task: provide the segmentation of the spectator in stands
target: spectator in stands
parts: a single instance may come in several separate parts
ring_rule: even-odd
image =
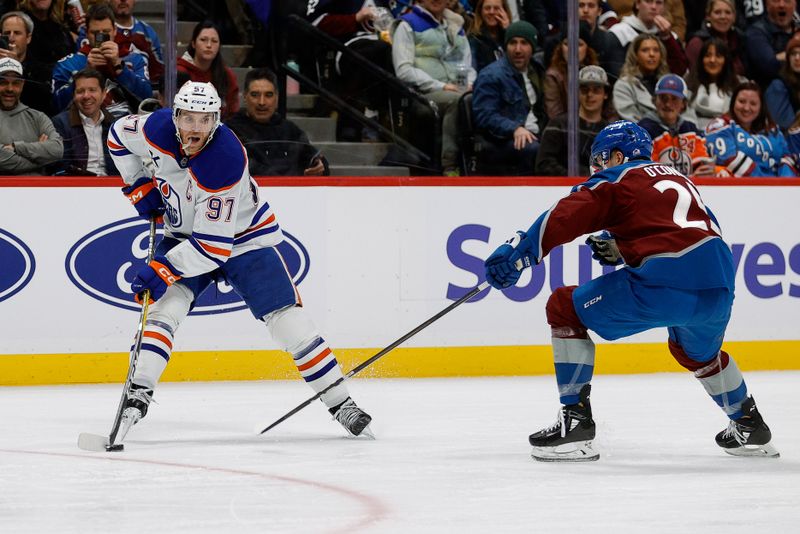
[[[609,122],[604,116],[610,112],[610,86],[606,72],[600,66],[590,65],[582,68],[579,72],[578,80],[579,86],[579,172],[581,176],[588,176],[591,147],[595,137]],[[566,176],[568,168],[568,121],[566,113],[562,114],[549,121],[542,135],[536,162],[536,174],[546,176]]]
[[[63,157],[55,173],[71,175],[95,175],[100,176],[119,175],[111,157],[106,142],[110,126],[116,119],[102,106],[105,96],[105,79],[98,70],[87,68],[73,75],[73,102],[68,109],[53,117],[53,123],[63,140],[64,150]]]
[[[0,17],[0,32],[8,42],[8,49],[0,48],[0,58],[9,57],[16,59],[22,64],[24,73],[25,83],[21,98],[21,102],[50,116],[52,113],[51,68],[33,58],[28,52],[33,30],[33,22],[28,15],[20,11],[11,11]]]
[[[394,67],[397,77],[419,90],[438,106],[442,120],[442,141],[441,164],[446,174],[457,174],[457,162],[458,150],[457,139],[458,101],[462,94],[470,88],[476,77],[476,72],[472,67],[471,52],[463,27],[463,18],[445,7],[447,0],[420,0],[409,13],[402,16],[394,31],[392,52]]]
[[[24,84],[22,65],[15,59],[7,57],[0,59],[0,175],[42,174],[45,166],[59,160],[64,152],[61,138],[48,117],[43,113],[28,107],[20,102]]]
[[[736,0],[737,10],[737,19],[736,24],[740,29],[744,31],[751,25],[762,18],[765,13],[764,4],[764,0]]]
[[[715,157],[717,165],[724,167],[734,176],[793,176],[797,173],[793,166],[794,159],[787,146],[787,142],[780,130],[770,117],[763,100],[762,90],[757,82],[749,81],[737,86],[732,96],[729,111],[721,117],[710,122],[706,129],[706,141],[709,152]]]
[[[543,86],[545,112],[548,118],[551,119],[567,111],[567,63],[568,47],[566,36],[555,49],[550,66],[546,71]],[[584,38],[579,39],[578,55],[579,67],[599,64],[595,51],[588,47]],[[584,37],[589,38],[584,33]]]
[[[651,34],[644,33],[635,38],[628,50],[625,63],[620,73],[620,77],[614,86],[613,93],[613,102],[615,108],[622,119],[638,122],[650,111],[655,111],[653,97],[657,80],[670,71],[664,57],[666,53],[662,40]]]
[[[690,65],[690,70],[699,62],[701,57],[700,50],[703,44],[711,38],[715,37],[724,41],[731,53],[732,65],[734,71],[737,75],[744,76],[746,72],[744,60],[744,33],[734,25],[736,18],[736,10],[733,0],[710,0],[707,5],[705,24],[687,43],[686,52]]]
[[[188,73],[192,81],[212,83],[222,99],[222,120],[226,119],[239,110],[239,91],[237,79],[233,71],[225,65],[221,52],[221,46],[218,27],[212,21],[202,21],[195,26],[187,50],[177,62],[177,70]]]
[[[580,32],[583,36],[588,46],[596,52],[599,64],[606,70],[610,69],[609,62],[610,58],[614,56],[613,47],[618,46],[618,41],[604,28],[599,23],[599,18],[602,12],[602,8],[600,0],[577,0],[580,20]]]
[[[664,6],[663,15],[669,21],[672,26],[672,30],[680,41],[684,41],[687,34],[687,22],[685,14],[684,0],[664,0]],[[609,0],[609,4],[614,10],[620,18],[627,16],[636,11],[635,0]],[[698,2],[704,2],[707,0],[692,0]]]
[[[734,61],[725,41],[718,38],[712,37],[703,43],[699,52],[699,60],[692,68],[687,78],[687,84],[691,97],[689,103],[689,107],[694,110],[697,127],[703,131],[710,121],[724,114],[729,109],[731,96],[736,86],[747,79],[734,73]]]
[[[390,74],[394,74],[391,45],[380,37],[380,30],[391,25],[392,21],[380,19],[375,4],[382,8],[388,8],[389,3],[385,0],[376,2],[360,0],[309,2],[305,14],[306,19],[320,30],[339,40],[349,49],[361,55],[371,63]],[[381,114],[386,115],[388,107],[384,85],[377,82],[374,75],[345,55],[337,55],[335,68],[336,74],[337,94],[347,101],[351,102],[368,117],[378,119]],[[372,130],[362,130],[362,126],[346,115],[341,115],[337,124],[340,139],[346,141],[372,140],[378,135]],[[386,28],[386,38],[390,28]],[[383,13],[391,14],[387,9]]]
[[[34,24],[31,41],[28,48],[28,53],[37,60],[47,65],[51,68],[62,58],[73,52],[75,48],[75,42],[62,18],[55,13],[56,4],[52,0],[24,0],[19,3],[19,8],[30,16]]]
[[[650,135],[653,140],[652,160],[661,162],[674,168],[687,176],[707,177],[715,174],[713,160],[708,154],[704,138],[694,122],[684,117],[687,110],[687,88],[685,82],[680,76],[671,73],[663,76],[658,80],[655,90],[655,112],[648,112],[639,123]]]
[[[633,6],[633,14],[623,17],[620,22],[612,27],[609,31],[617,40],[618,44],[614,49],[613,57],[608,61],[613,75],[621,75],[621,68],[626,57],[627,50],[636,37],[642,34],[649,34],[654,36],[662,43],[665,50],[665,59],[671,72],[681,75],[685,74],[688,69],[688,62],[685,52],[676,35],[672,30],[672,25],[664,15],[664,0],[635,0]]]
[[[786,61],[786,46],[793,35],[800,30],[800,26],[794,20],[796,5],[796,0],[766,0],[765,8],[766,12],[765,16],[748,27],[746,31],[747,44],[745,51],[747,58],[749,71],[752,78],[761,83],[766,88],[772,80],[778,77],[781,65]]]
[[[478,141],[483,148],[477,155],[478,172],[485,174],[508,175],[528,175],[533,174],[539,143],[538,136],[544,124],[541,68],[531,60],[535,49],[536,29],[529,23],[522,20],[511,24],[506,31],[506,57],[490,65],[481,71],[475,84],[472,106]]]
[[[115,117],[125,116],[136,110],[140,101],[152,96],[152,90],[147,74],[146,61],[141,55],[133,52],[128,47],[119,45],[114,41],[116,32],[113,12],[107,4],[96,4],[86,12],[87,39],[78,52],[67,56],[58,62],[53,71],[53,84],[55,107],[59,112],[64,110],[72,103],[74,82],[72,75],[88,66],[101,72],[112,86],[107,92],[105,106]]]
[[[257,68],[249,71],[245,77],[244,86],[245,109],[239,111],[224,123],[235,132],[246,148],[249,160],[249,172],[255,176],[329,175],[328,161],[309,141],[308,137],[299,127],[276,112],[279,98],[277,76],[267,68]]]
[[[771,82],[765,93],[768,110],[775,121],[783,130],[788,130],[794,121],[797,114],[800,109],[800,34],[796,34],[788,43],[786,49],[786,62],[781,66],[780,76]]]
[[[507,0],[478,0],[475,6],[475,14],[468,38],[471,50],[473,66],[477,72],[489,64],[504,56],[504,39],[505,29],[511,24],[511,13]]]
[[[153,88],[163,76],[164,64],[160,40],[154,29],[147,23],[133,16],[135,0],[110,0],[110,4],[115,14],[117,31],[115,40],[121,47],[126,45],[132,50],[147,57],[148,73]]]

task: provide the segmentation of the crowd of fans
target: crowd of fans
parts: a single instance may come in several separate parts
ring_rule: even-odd
[[[693,176],[795,176],[800,166],[800,19],[796,0],[312,0],[297,3],[306,20],[433,102],[441,122],[441,173],[454,176],[466,171],[462,156],[469,141],[479,173],[489,175],[567,175],[567,110],[578,107],[580,173],[589,174],[587,155],[595,135],[609,122],[621,118],[640,123],[654,137],[654,158]],[[135,0],[84,1],[85,14],[61,0],[19,0],[0,3],[0,175],[31,174],[114,175],[116,171],[104,145],[110,123],[119,117],[160,107],[165,66],[159,38],[151,26],[134,16]],[[300,128],[277,112],[282,87],[271,69],[258,67],[249,70],[242,88],[221,54],[223,31],[214,21],[198,22],[177,65],[179,83],[188,79],[213,83],[223,100],[222,120],[246,143],[253,175],[328,174],[329,164]],[[391,112],[378,85],[345,55],[336,57],[339,96],[383,124]],[[567,2],[575,2],[580,16],[578,102],[567,98]],[[338,140],[376,140],[376,133],[339,115]],[[464,136],[464,105],[471,116],[472,136]]]
[[[349,28],[348,36],[391,44],[393,74],[436,104],[442,123],[441,171],[452,176],[460,173],[458,140],[464,138],[457,111],[458,102],[469,92],[478,172],[482,174],[566,175],[566,112],[574,105],[578,106],[580,153],[585,156],[597,131],[619,117],[642,124],[655,139],[653,157],[694,176],[787,176],[796,174],[800,153],[800,17],[795,0],[431,0],[372,2],[374,9],[357,0],[309,2],[306,19],[323,31],[337,37],[332,28]],[[567,101],[567,2],[576,2],[579,16],[579,102]],[[388,32],[376,28],[375,20],[387,9],[395,19]],[[589,172],[582,158],[581,172]]]

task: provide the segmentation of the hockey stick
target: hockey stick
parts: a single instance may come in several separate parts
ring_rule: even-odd
[[[355,367],[345,375],[341,377],[331,384],[287,413],[283,416],[261,431],[260,435],[265,433],[290,417],[321,397],[321,396],[347,379],[352,377],[412,337],[454,309],[489,287],[489,283],[485,281],[479,285],[441,311],[407,333],[371,357]]]
[[[100,452],[104,451],[115,452],[124,450],[124,445],[116,442],[120,428],[127,396],[136,367],[141,348],[150,299],[150,289],[143,291],[142,306],[137,331],[130,355],[128,373],[114,421],[109,436],[103,436],[87,433],[80,433],[78,440],[79,448],[90,451]],[[156,230],[156,219],[151,217],[150,223],[147,261],[148,265],[153,259],[155,252]]]

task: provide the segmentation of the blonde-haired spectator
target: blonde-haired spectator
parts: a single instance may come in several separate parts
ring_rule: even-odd
[[[628,50],[624,64],[620,73],[620,78],[614,86],[613,95],[613,102],[619,117],[636,123],[649,112],[655,112],[653,98],[657,81],[660,77],[670,71],[665,59],[666,51],[661,40],[651,34],[641,34],[633,40]]]

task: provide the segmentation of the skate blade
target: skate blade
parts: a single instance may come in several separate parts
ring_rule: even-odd
[[[585,441],[566,444],[555,447],[533,447],[531,454],[532,458],[538,461],[545,462],[586,462],[598,460],[600,456],[598,452],[593,449],[591,441]]]
[[[135,425],[141,418],[141,412],[135,408],[129,407],[124,410],[120,423],[120,426],[117,437],[117,442],[122,442],[133,425]]]
[[[781,457],[779,452],[772,444],[768,443],[763,445],[757,445],[745,446],[729,449],[724,449],[725,452],[730,455],[742,457],[754,457],[777,458]]]
[[[370,425],[367,425],[361,432],[359,435],[355,436],[352,437],[357,438],[362,438],[371,440],[375,440],[376,438],[372,430]]]
[[[80,449],[92,452],[116,452],[124,450],[124,446],[120,443],[110,444],[107,436],[103,436],[87,433],[81,433],[78,438],[78,446]]]

